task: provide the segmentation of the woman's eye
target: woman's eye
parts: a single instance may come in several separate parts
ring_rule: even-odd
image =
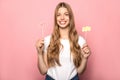
[[[57,16],[60,16],[60,14],[57,14]]]
[[[69,14],[67,13],[64,15],[69,16]]]

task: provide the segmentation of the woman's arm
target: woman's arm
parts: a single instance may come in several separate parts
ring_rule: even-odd
[[[36,47],[38,55],[38,68],[41,74],[44,74],[42,75],[46,74],[48,68],[47,67],[47,54],[43,52],[45,51],[43,51],[44,45],[44,40],[38,40],[36,43]]]
[[[77,69],[78,73],[81,74],[84,72],[87,66],[88,57],[90,56],[90,50],[87,44],[85,43],[83,46],[83,48],[81,50],[82,55],[81,56],[82,60],[80,65]]]
[[[38,68],[40,72],[42,75],[46,74],[48,69],[47,64],[46,60],[47,62],[47,55],[46,54],[42,55],[40,55],[42,54],[38,55]]]
[[[77,71],[79,74],[83,74],[87,66],[87,59],[82,59],[81,64],[77,69]]]

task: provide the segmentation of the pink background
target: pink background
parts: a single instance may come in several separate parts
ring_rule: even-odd
[[[55,7],[61,0],[5,0],[0,0],[0,80],[42,80],[45,78],[39,72],[37,68],[37,53],[35,48],[35,44],[36,40],[40,38],[42,36],[41,33],[41,26],[43,25],[45,26],[44,31],[44,37],[52,32],[54,11]],[[81,32],[81,28],[84,26],[88,25],[92,27],[92,31],[88,33],[87,37],[87,41],[91,49],[92,53],[90,57],[88,62],[88,66],[85,72],[81,77],[81,80],[120,80],[120,27],[120,0],[62,0],[63,1],[68,2],[71,6],[73,10],[75,18],[76,27],[80,35],[84,36],[84,33]]]

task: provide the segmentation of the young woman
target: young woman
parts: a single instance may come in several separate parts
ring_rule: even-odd
[[[86,67],[88,58],[90,54],[90,50],[83,37],[79,36],[75,28],[74,18],[72,10],[69,4],[65,3],[66,2],[61,2],[56,6],[54,18],[54,28],[52,34],[48,36],[41,40],[38,40],[36,43],[36,48],[38,52],[38,67],[41,74],[46,74],[46,80],[79,80],[78,74],[82,74],[84,71]]]

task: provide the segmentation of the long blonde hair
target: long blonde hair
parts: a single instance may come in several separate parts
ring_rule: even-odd
[[[81,49],[78,43],[78,34],[75,28],[74,18],[72,10],[69,4],[65,3],[66,2],[63,2],[59,3],[56,7],[54,17],[54,27],[53,32],[51,36],[50,43],[47,50],[47,59],[48,65],[49,67],[57,65],[56,64],[60,66],[61,65],[59,61],[60,46],[61,45],[60,42],[60,34],[59,27],[57,23],[57,20],[56,19],[58,10],[60,7],[64,7],[68,10],[69,14],[70,21],[69,24],[69,35],[68,35],[70,42],[70,50],[73,57],[73,61],[76,67],[79,67],[81,62]]]

